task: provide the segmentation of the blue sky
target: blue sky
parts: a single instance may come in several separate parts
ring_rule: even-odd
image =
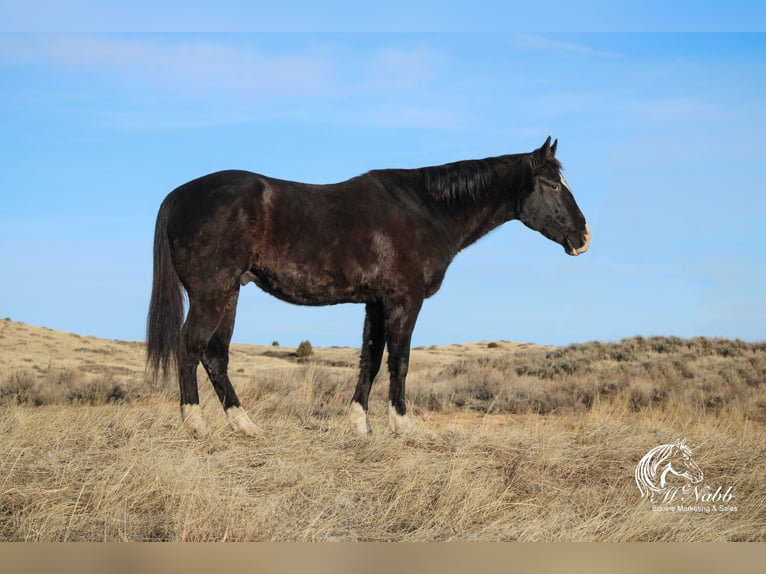
[[[644,335],[721,336],[763,341],[766,322],[766,250],[763,134],[766,126],[766,34],[547,33],[340,33],[62,33],[0,34],[0,270],[0,317],[105,338],[142,340],[150,286],[153,224],[157,208],[168,191],[190,179],[218,169],[237,168],[312,183],[339,181],[374,168],[421,166],[535,149],[550,135],[557,139],[566,177],[594,233],[590,251],[577,259],[518,222],[508,223],[456,257],[440,292],[424,304],[413,339],[416,345],[503,339],[556,344]],[[357,346],[361,338],[362,306],[309,308],[286,305],[248,285],[240,299],[235,341],[245,342]]]

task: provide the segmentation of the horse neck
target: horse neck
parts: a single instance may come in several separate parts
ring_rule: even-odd
[[[483,191],[470,201],[451,203],[446,210],[453,226],[457,251],[464,249],[494,229],[511,220],[517,218],[519,199],[529,181],[528,174],[521,162],[521,156],[514,156],[501,163],[498,160],[494,175],[488,182]]]

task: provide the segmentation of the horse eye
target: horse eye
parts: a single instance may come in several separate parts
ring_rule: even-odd
[[[559,184],[555,183],[551,184],[551,189],[554,191],[558,191],[560,187]]]

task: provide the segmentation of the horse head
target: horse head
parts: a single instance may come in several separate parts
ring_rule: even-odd
[[[670,455],[662,473],[662,480],[661,484],[664,485],[665,479],[665,475],[669,473],[686,479],[692,484],[697,484],[703,480],[703,473],[692,457],[692,453],[688,446],[687,447],[684,440],[677,440],[673,445],[673,449]]]
[[[584,253],[588,249],[591,237],[590,228],[578,206],[568,185],[561,172],[561,163],[555,158],[557,140],[551,145],[550,135],[542,147],[529,154],[528,163],[531,173],[531,184],[522,198],[518,210],[518,217],[525,225],[564,247],[567,254],[574,256]]]

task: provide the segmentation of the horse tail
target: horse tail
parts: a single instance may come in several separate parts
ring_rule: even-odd
[[[174,203],[171,195],[166,198],[161,205],[156,219],[153,253],[153,281],[147,321],[146,341],[147,345],[147,366],[152,379],[156,381],[159,373],[166,379],[172,366],[177,366],[180,340],[180,331],[183,323],[184,303],[183,287],[173,264],[167,230],[168,219]]]

